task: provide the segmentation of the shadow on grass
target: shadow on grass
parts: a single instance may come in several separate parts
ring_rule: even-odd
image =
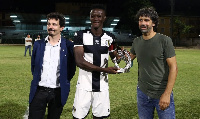
[[[195,99],[194,99],[190,101],[185,103],[186,104],[182,104],[176,105],[176,104],[175,102],[176,113],[176,117],[182,119],[199,119],[200,117],[200,98],[199,100]]]
[[[137,107],[137,103],[126,103],[128,104],[123,104],[119,106],[118,106],[115,108],[111,110],[111,115],[110,115],[111,117],[109,118],[116,119],[134,119],[138,118]]]
[[[1,105],[0,106],[0,119],[22,119],[23,116],[27,107],[26,106],[22,106],[13,102],[8,102],[6,103],[5,103]]]
[[[116,108],[111,109],[111,112],[110,117],[106,118],[109,119],[138,119],[137,106],[137,104],[135,103],[126,103],[128,104],[124,104],[117,106],[114,107]],[[60,119],[71,119],[73,118],[72,113],[72,108],[65,108],[62,113],[62,118]],[[87,115],[85,119],[92,119],[92,114],[91,109],[88,115]]]
[[[72,113],[72,108],[71,108],[67,107],[69,108],[64,108],[61,115],[63,117],[60,119],[72,119],[73,118]]]

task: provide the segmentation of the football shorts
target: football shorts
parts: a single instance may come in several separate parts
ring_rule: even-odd
[[[93,92],[80,89],[77,89],[75,95],[74,103],[73,105],[73,109],[72,113],[74,117],[79,119],[80,118],[85,118],[87,115],[90,109],[90,106],[92,106],[92,112],[95,117],[108,117],[110,114],[110,103],[109,94],[109,90],[105,90],[100,92]]]

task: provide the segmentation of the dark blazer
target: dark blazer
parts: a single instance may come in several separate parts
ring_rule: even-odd
[[[61,47],[60,52],[60,78],[61,96],[61,102],[63,106],[65,105],[69,94],[70,88],[70,81],[73,77],[75,73],[76,69],[76,65],[74,57],[73,49],[74,45],[71,41],[67,40],[66,39],[62,37],[60,47]],[[35,42],[32,53],[31,64],[31,69],[33,77],[31,84],[29,99],[29,103],[31,103],[33,99],[38,85],[40,80],[41,80],[41,69],[42,69],[44,53],[46,44],[45,39],[43,39]]]

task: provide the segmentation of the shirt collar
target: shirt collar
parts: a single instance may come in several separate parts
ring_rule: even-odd
[[[48,36],[49,38],[49,34],[45,39],[45,42],[48,43],[49,43]],[[60,38],[58,42],[61,43],[61,36],[60,34]]]

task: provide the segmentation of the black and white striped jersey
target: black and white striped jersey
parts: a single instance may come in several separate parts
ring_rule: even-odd
[[[109,48],[114,41],[115,41],[115,37],[112,33],[105,31],[102,32],[104,33],[100,36],[94,36],[91,32],[90,30],[82,30],[75,33],[74,42],[74,47],[80,46],[84,48],[84,59],[89,62],[97,66],[102,67],[107,67],[108,63],[109,53]],[[86,71],[83,69],[79,68],[79,74],[77,84],[77,88],[84,89],[84,90],[97,92],[99,91],[106,90],[109,88],[108,85],[108,77],[106,73],[100,72],[94,72],[96,71],[90,72]]]

